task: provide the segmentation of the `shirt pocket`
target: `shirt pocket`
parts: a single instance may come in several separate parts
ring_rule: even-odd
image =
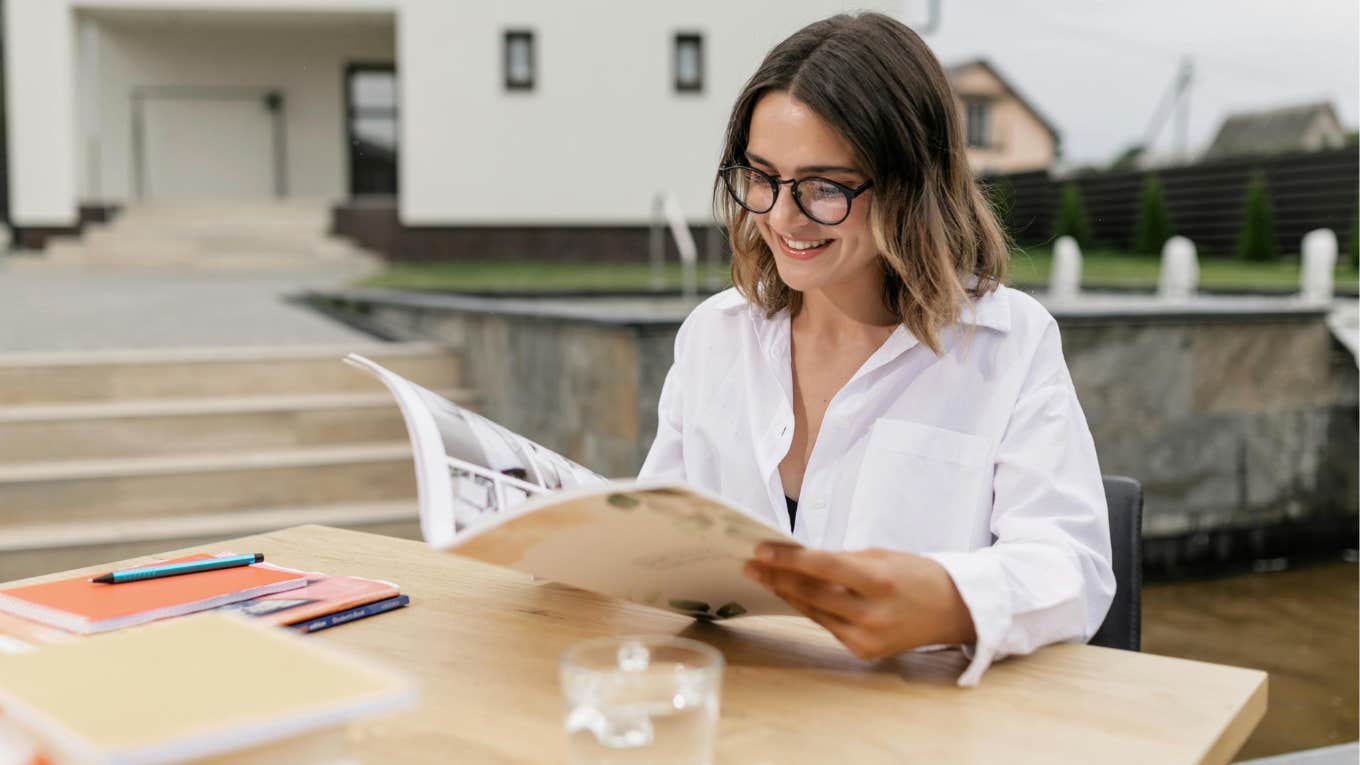
[[[992,469],[992,439],[909,421],[884,418],[874,422],[853,492],[850,537],[855,547],[879,547],[917,553],[971,550],[980,527],[988,523]]]

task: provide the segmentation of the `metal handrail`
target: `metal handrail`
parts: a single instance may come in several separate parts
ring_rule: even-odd
[[[668,226],[676,244],[682,268],[682,292],[685,298],[693,298],[697,293],[697,248],[691,232],[676,197],[671,191],[662,190],[654,196],[652,206],[652,220],[650,232],[650,253],[652,290],[662,290],[665,286],[664,264],[665,254],[664,228]]]

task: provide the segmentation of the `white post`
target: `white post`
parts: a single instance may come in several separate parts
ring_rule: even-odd
[[[1072,236],[1062,236],[1054,243],[1052,268],[1050,274],[1049,297],[1057,301],[1074,300],[1079,296],[1081,276],[1082,256],[1079,245]]]
[[[1196,248],[1192,241],[1182,236],[1174,236],[1165,243],[1162,251],[1158,287],[1158,296],[1164,300],[1186,300],[1194,296],[1198,286],[1199,272]]]
[[[1334,293],[1334,273],[1338,256],[1338,243],[1334,232],[1329,229],[1318,229],[1308,233],[1303,237],[1301,245],[1301,286],[1300,296],[1304,301],[1326,303],[1332,300]]]
[[[693,298],[697,293],[697,248],[691,232],[675,195],[667,192],[664,197],[663,207],[669,220],[671,232],[676,242],[682,268],[682,294],[687,299]]]
[[[651,288],[655,291],[662,290],[665,286],[664,263],[665,248],[664,235],[664,192],[659,192],[653,197],[652,210],[652,219],[649,235],[649,252],[651,276]]]

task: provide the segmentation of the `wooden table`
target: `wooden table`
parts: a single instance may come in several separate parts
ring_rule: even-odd
[[[395,581],[412,599],[406,609],[318,633],[309,638],[338,645],[409,673],[420,684],[421,700],[415,710],[362,724],[353,734],[364,763],[475,763],[564,762],[563,709],[557,681],[557,659],[569,645],[591,637],[635,633],[676,634],[708,642],[726,656],[718,746],[720,763],[885,762],[954,763],[1227,763],[1265,713],[1267,686],[1264,672],[1081,645],[1050,646],[1026,657],[1009,658],[990,668],[977,689],[960,689],[953,683],[966,662],[958,651],[908,655],[872,664],[856,660],[818,626],[799,618],[751,618],[713,625],[587,593],[431,550],[422,543],[318,526],[304,526],[195,548],[204,551],[262,552],[277,565]]]

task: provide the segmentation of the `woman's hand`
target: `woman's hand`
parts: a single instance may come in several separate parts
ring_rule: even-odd
[[[850,552],[827,552],[787,544],[764,543],[757,547],[755,558],[747,563],[742,572],[830,631],[859,659],[877,659],[930,644],[968,644],[976,641],[971,615],[946,570],[936,562],[920,555],[878,549]]]

